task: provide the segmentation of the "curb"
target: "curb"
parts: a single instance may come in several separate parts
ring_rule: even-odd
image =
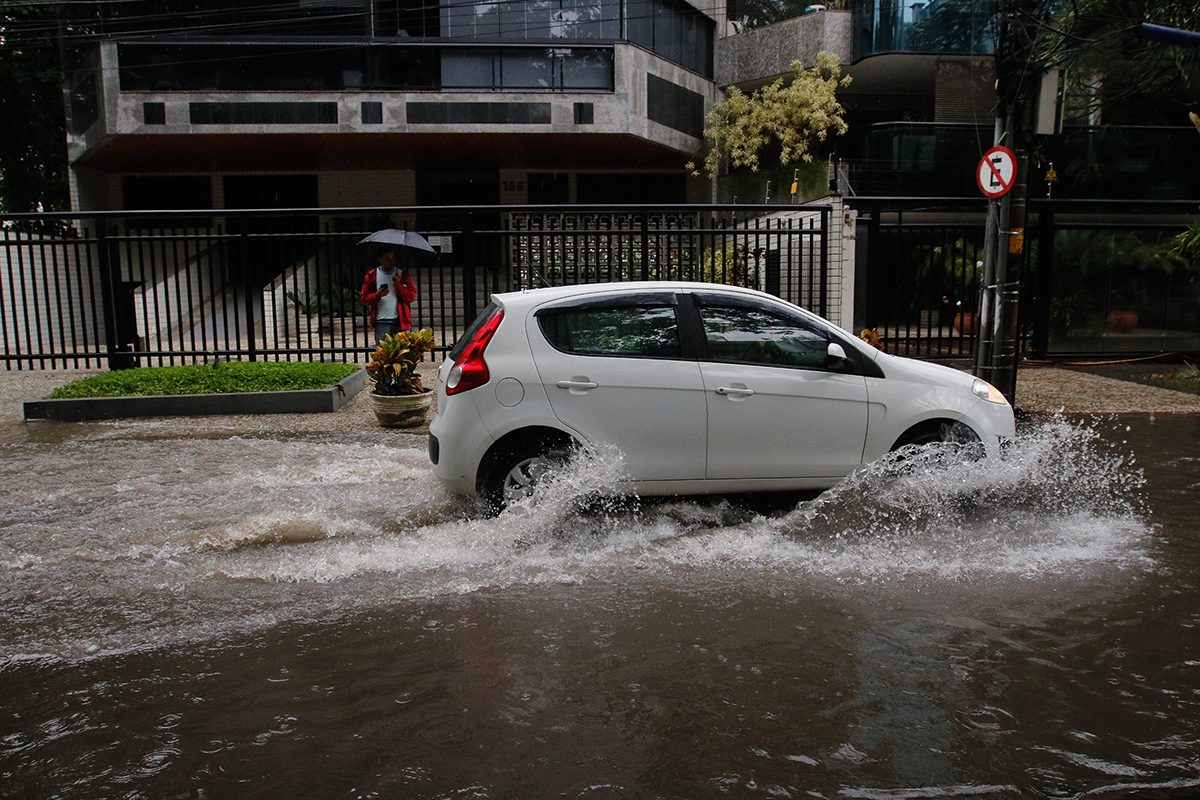
[[[131,417],[229,415],[287,413],[327,413],[336,411],[364,388],[367,378],[365,369],[359,370],[327,389],[194,395],[91,398],[77,399],[48,399],[23,402],[24,420],[82,421]]]

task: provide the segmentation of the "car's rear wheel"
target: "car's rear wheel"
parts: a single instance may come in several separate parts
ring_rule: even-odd
[[[548,474],[563,467],[569,459],[570,451],[569,446],[563,443],[546,441],[538,439],[516,444],[508,447],[493,458],[491,467],[481,482],[480,491],[482,497],[494,511],[499,512],[513,504],[530,497]]]

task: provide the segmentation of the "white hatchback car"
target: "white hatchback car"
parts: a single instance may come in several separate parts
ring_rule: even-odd
[[[987,382],[947,367],[884,354],[818,316],[761,291],[680,281],[580,285],[498,294],[463,335],[439,370],[437,415],[430,428],[429,453],[437,476],[457,492],[481,495],[497,508],[527,494],[546,464],[577,443],[609,444],[621,451],[629,489],[643,495],[734,493],[829,488],[856,468],[900,446],[946,440],[979,441],[992,456],[1014,431],[1014,415],[1004,396]]]

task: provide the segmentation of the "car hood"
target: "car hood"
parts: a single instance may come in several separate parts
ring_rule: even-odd
[[[887,378],[897,378],[919,383],[943,386],[949,385],[962,387],[969,392],[975,379],[971,373],[943,365],[880,353],[876,362]]]

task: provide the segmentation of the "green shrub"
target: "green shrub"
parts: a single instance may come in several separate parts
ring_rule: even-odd
[[[55,389],[49,396],[54,399],[102,397],[202,394],[319,389],[333,385],[356,371],[358,365],[343,363],[296,362],[218,362],[207,365],[191,365],[120,370],[87,377]]]
[[[1187,365],[1176,372],[1172,376],[1175,380],[1200,389],[1200,366],[1188,362]]]

